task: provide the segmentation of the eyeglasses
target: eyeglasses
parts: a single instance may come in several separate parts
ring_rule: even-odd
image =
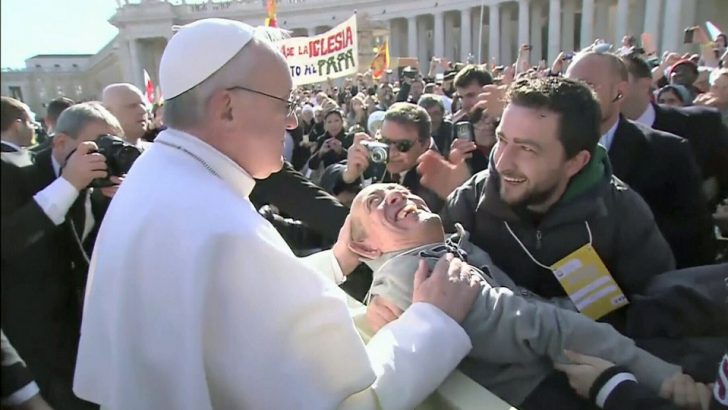
[[[380,142],[389,146],[394,146],[398,151],[402,153],[406,153],[413,147],[415,143],[409,140],[390,140],[386,138],[380,138]]]
[[[291,115],[294,111],[294,109],[296,102],[292,92],[288,100],[266,93],[256,90],[248,88],[241,86],[235,86],[226,89],[227,91],[236,90],[241,90],[253,93],[260,95],[280,101],[286,104],[287,111],[286,112],[287,117]]]

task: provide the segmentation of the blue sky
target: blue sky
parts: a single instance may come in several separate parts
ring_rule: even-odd
[[[114,37],[118,30],[107,21],[115,12],[117,5],[115,0],[1,0],[0,5],[1,30],[0,39],[1,43],[0,66],[4,67],[21,68],[25,66],[24,60],[38,54],[95,54]]]

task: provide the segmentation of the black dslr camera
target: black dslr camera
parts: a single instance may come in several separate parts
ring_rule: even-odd
[[[136,147],[128,143],[116,136],[106,134],[97,137],[94,142],[99,146],[97,152],[105,156],[108,174],[106,178],[98,178],[93,181],[90,186],[98,188],[106,187],[115,185],[110,179],[111,176],[115,176],[120,177],[128,172],[137,158],[141,155],[141,151]]]

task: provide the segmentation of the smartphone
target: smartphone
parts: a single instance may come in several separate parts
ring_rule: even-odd
[[[695,29],[691,27],[684,29],[684,36],[683,40],[684,44],[692,44],[694,40],[694,31]]]
[[[456,130],[456,138],[469,141],[473,141],[473,133],[472,124],[468,121],[460,121],[455,124]]]

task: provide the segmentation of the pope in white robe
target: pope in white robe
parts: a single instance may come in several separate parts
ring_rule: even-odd
[[[416,303],[364,346],[349,315],[342,292],[335,284],[345,279],[336,258],[330,250],[304,259],[296,258],[276,230],[258,214],[248,198],[258,174],[247,171],[228,155],[212,145],[171,125],[134,165],[112,203],[99,233],[90,267],[74,386],[75,394],[109,409],[256,409],[413,408],[437,387],[471,349],[470,341],[458,322],[431,303]],[[168,101],[199,84],[236,56],[247,43],[262,44],[245,24],[220,20],[202,20],[178,31],[166,48],[160,70],[162,90]],[[265,116],[267,107],[281,107],[281,103],[249,91],[240,96],[216,91],[208,106],[208,114],[220,107],[231,116],[215,116],[213,120],[230,124],[240,111],[234,105],[250,99],[261,108],[255,115]],[[269,122],[296,120],[289,114],[270,114]],[[282,150],[279,128],[274,146]],[[226,47],[221,38],[240,40]],[[174,124],[176,115],[172,109],[167,118]]]

